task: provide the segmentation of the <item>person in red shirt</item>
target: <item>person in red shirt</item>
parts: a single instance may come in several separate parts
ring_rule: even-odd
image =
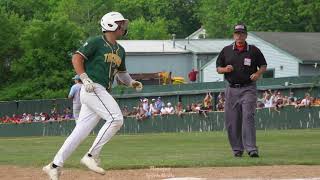
[[[193,71],[189,72],[188,76],[190,81],[193,82],[194,82],[198,79],[197,78],[198,71],[197,71],[193,69],[191,70]]]

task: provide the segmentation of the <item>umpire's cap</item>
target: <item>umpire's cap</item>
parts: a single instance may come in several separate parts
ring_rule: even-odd
[[[247,29],[245,25],[241,23],[237,24],[234,26],[234,33],[240,32],[245,33],[247,33]]]

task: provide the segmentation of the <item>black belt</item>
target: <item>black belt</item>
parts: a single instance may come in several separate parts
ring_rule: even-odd
[[[233,83],[231,84],[230,82],[229,87],[236,88],[246,87],[252,85],[254,84],[252,83],[246,83],[242,84],[238,83],[239,84],[235,83]]]

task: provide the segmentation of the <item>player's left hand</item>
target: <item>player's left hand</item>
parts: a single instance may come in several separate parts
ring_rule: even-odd
[[[133,80],[132,82],[131,80],[131,87],[137,89],[135,90],[139,92],[140,91],[142,91],[143,87],[142,83],[138,81]]]
[[[260,74],[258,73],[253,73],[250,77],[251,80],[254,81],[258,80],[260,76]]]

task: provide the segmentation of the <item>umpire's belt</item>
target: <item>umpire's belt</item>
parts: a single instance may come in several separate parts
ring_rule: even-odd
[[[237,84],[233,83],[229,83],[229,87],[233,88],[237,88],[246,87],[254,84],[252,81],[251,83]]]

